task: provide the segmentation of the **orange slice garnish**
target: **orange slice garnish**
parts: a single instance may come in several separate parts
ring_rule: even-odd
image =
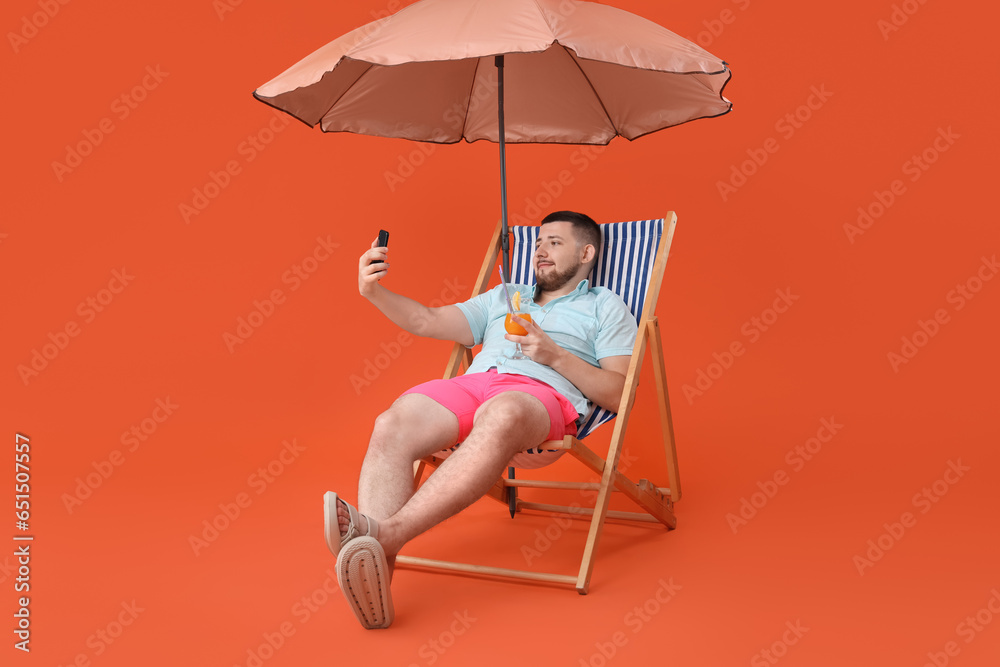
[[[518,291],[513,294],[512,300],[512,305],[515,312],[520,311],[520,292]]]

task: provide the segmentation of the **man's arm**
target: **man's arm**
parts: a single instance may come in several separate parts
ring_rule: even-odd
[[[564,355],[551,367],[575,385],[593,403],[614,413],[618,412],[631,356],[630,355],[606,357],[599,360],[601,368],[597,368],[563,349]]]
[[[466,317],[457,306],[451,305],[435,308],[425,306],[414,300],[395,293],[380,285],[379,281],[386,275],[389,267],[386,247],[377,247],[377,242],[373,240],[372,247],[359,258],[359,293],[370,301],[385,315],[396,324],[412,334],[444,340],[449,340],[470,346],[474,343],[474,337]]]
[[[601,407],[614,412],[618,411],[630,360],[630,355],[610,356],[599,360],[600,368],[594,366],[560,346],[533,321],[529,322],[521,318],[515,318],[528,332],[528,336],[505,335],[507,339],[521,344],[523,352],[532,360],[550,367],[576,386],[587,399]]]

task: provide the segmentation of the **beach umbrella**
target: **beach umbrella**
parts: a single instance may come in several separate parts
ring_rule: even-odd
[[[557,143],[605,145],[618,135],[631,140],[674,125],[728,113],[732,106],[722,92],[731,75],[727,64],[695,44],[646,19],[608,5],[574,0],[420,0],[390,15],[345,34],[312,53],[254,92],[256,98],[326,132],[348,132],[445,144],[486,140],[500,144],[501,209],[504,270],[509,273],[505,143]]]

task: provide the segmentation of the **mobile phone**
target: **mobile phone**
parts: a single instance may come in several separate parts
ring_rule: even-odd
[[[377,247],[387,247],[389,235],[389,232],[385,230],[380,230],[379,233],[377,243]],[[376,263],[374,260],[370,264]]]

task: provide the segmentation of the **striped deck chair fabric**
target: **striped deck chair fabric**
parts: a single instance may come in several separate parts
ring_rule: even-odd
[[[545,514],[589,517],[590,526],[577,574],[508,568],[416,557],[403,554],[397,555],[396,565],[453,573],[573,586],[579,594],[588,594],[598,543],[607,519],[661,524],[670,531],[678,525],[673,504],[681,499],[680,483],[663,359],[663,347],[657,318],[651,310],[660,291],[667,256],[657,256],[662,243],[664,253],[669,252],[677,217],[672,211],[665,218],[600,225],[604,243],[589,284],[610,289],[621,297],[640,325],[620,405],[631,405],[638,387],[639,369],[648,354],[655,378],[647,387],[656,393],[661,422],[668,485],[656,484],[645,478],[633,481],[617,467],[623,446],[629,414],[619,415],[612,432],[607,455],[602,456],[580,440],[616,415],[596,407],[583,420],[577,436],[539,445],[557,449],[518,453],[510,464],[522,468],[540,468],[567,452],[600,478],[600,482],[570,482],[562,480],[517,479],[511,470],[488,490],[486,495],[508,507],[512,518],[523,509]],[[512,227],[512,281],[519,284],[535,285],[531,260],[539,227]],[[518,497],[519,488],[567,491],[589,489],[597,491],[593,507],[540,502]],[[494,273],[500,248],[501,226],[498,222],[473,293],[484,293]],[[453,377],[471,358],[470,348],[455,344],[444,377]],[[617,491],[640,506],[640,513],[610,509],[611,492]],[[414,484],[419,484],[426,467],[438,468],[441,459],[436,455],[420,461],[414,469]],[[643,359],[633,355],[641,347]],[[519,457],[531,462],[518,462]]]
[[[602,242],[600,256],[590,278],[590,284],[607,288],[620,296],[638,322],[641,316],[660,238],[663,232],[664,219],[601,224]],[[513,235],[513,244],[511,250],[511,283],[534,285],[535,281],[532,258],[540,226],[515,226],[511,228]],[[580,441],[602,424],[614,418],[616,414],[595,405],[584,419],[576,436]]]

